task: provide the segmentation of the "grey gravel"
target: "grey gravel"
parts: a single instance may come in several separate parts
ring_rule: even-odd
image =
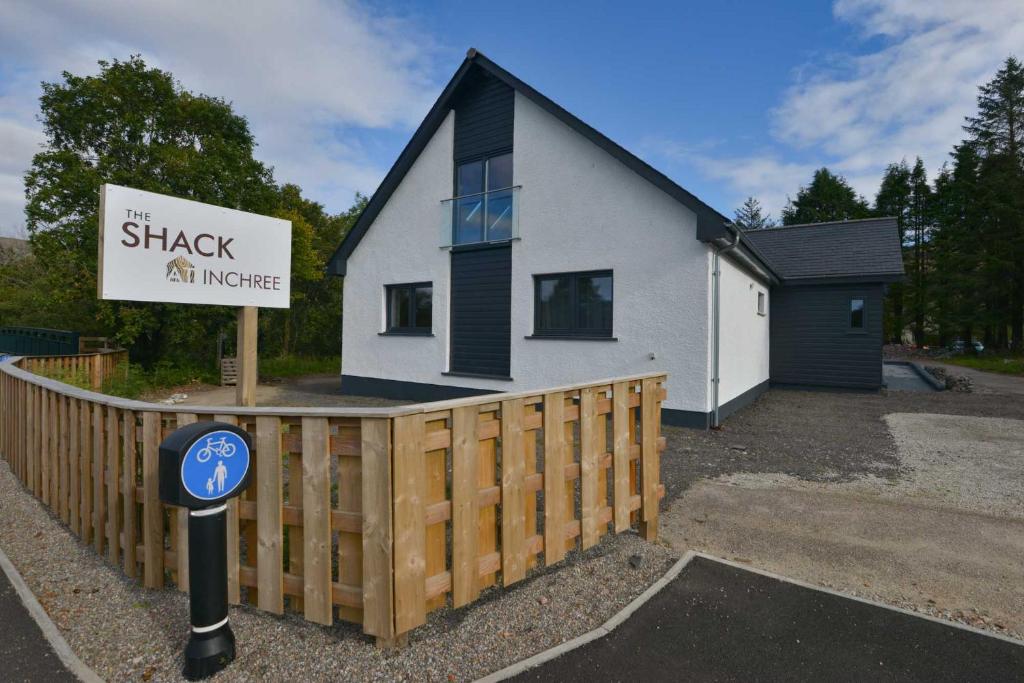
[[[600,544],[582,553],[572,553],[565,563],[538,571],[510,589],[490,589],[474,604],[458,610],[447,608],[432,612],[426,625],[412,632],[408,647],[398,651],[382,651],[354,625],[341,623],[329,628],[313,625],[293,613],[280,617],[245,607],[231,608],[230,619],[239,644],[239,659],[212,680],[464,681],[474,679],[577,636],[600,625],[659,578],[677,558],[673,551],[631,533],[606,536]],[[179,681],[181,650],[188,637],[188,596],[172,589],[152,590],[142,588],[99,558],[25,490],[4,462],[0,467],[0,544],[78,655],[103,678],[110,680]]]
[[[908,392],[854,393],[772,389],[750,406],[729,417],[720,430],[703,431],[666,426],[667,448],[661,459],[662,477],[666,487],[665,508],[699,480],[740,473],[786,474],[807,481],[827,482],[850,481],[867,475],[893,481],[902,475],[894,440],[883,417],[891,413],[924,413],[1024,419],[1024,401],[1020,397],[990,393],[930,392]],[[735,450],[734,444],[746,444],[747,450]],[[1023,378],[1005,378],[1018,380],[1024,387]]]

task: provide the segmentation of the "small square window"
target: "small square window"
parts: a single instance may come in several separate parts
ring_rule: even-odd
[[[612,338],[613,291],[613,276],[611,270],[535,276],[535,336],[566,336],[600,338]]]
[[[416,334],[429,335],[432,330],[432,283],[427,282],[386,286],[387,311],[386,332],[396,334]]]
[[[861,298],[852,298],[850,301],[850,328],[856,330],[863,330],[865,324],[864,315],[865,301]]]
[[[757,313],[762,316],[766,315],[766,294],[763,292],[757,292]]]

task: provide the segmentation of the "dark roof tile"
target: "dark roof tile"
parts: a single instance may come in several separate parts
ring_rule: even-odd
[[[743,234],[766,259],[784,282],[826,278],[848,278],[890,280],[899,279],[903,274],[902,252],[896,218],[867,219],[787,226],[747,231]]]

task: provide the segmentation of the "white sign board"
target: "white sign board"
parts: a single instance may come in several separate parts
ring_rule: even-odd
[[[288,221],[105,183],[100,190],[99,295],[102,299],[280,308],[290,307],[291,225]]]

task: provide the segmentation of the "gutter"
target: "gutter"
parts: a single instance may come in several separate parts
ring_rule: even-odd
[[[736,249],[740,245],[741,233],[737,228],[732,242],[717,248],[712,244],[713,254],[713,263],[712,278],[713,282],[712,321],[713,338],[712,347],[712,375],[711,380],[712,402],[713,406],[711,428],[717,428],[720,423],[719,411],[720,407],[719,393],[720,381],[720,308],[721,272],[720,263],[722,254]]]

